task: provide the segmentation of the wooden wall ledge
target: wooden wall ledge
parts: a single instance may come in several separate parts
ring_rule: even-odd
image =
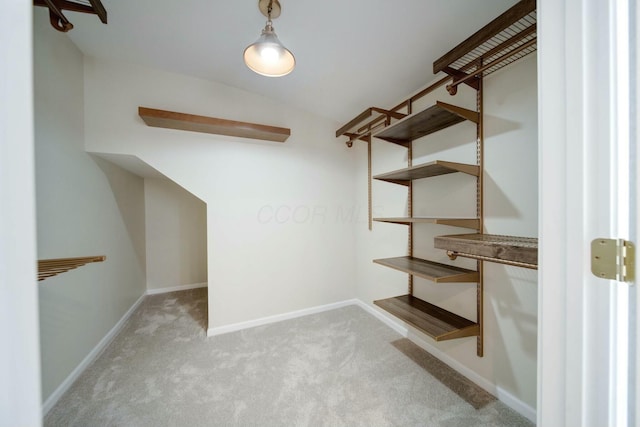
[[[78,257],[72,258],[64,258],[40,260],[38,262],[38,281],[41,281],[45,279],[68,271],[92,262],[101,262],[106,260],[106,256],[100,256]]]
[[[285,142],[291,132],[289,128],[284,128],[252,123],[229,120],[183,113],[154,109],[143,107],[139,107],[138,111],[140,116],[148,126],[190,131],[231,136],[271,141],[280,142]]]

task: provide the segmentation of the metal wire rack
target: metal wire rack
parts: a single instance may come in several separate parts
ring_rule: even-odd
[[[452,82],[447,86],[447,90],[453,95],[457,92],[457,85],[464,83],[477,89],[477,80],[490,74],[536,51],[537,47],[537,17],[535,0],[522,0],[511,8],[434,62],[433,68],[435,74],[441,71],[453,77]]]

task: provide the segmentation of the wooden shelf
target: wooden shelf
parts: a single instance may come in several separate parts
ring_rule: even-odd
[[[420,112],[407,117],[387,127],[383,130],[373,136],[387,141],[405,146],[409,142],[454,125],[466,120],[478,123],[478,112],[437,101],[436,104]]]
[[[405,295],[397,297],[374,301],[374,304],[416,328],[437,341],[473,336],[478,336],[480,333],[479,325],[467,319],[410,295]]]
[[[388,267],[419,277],[427,279],[438,283],[477,282],[480,275],[475,271],[422,259],[409,256],[403,256],[401,257],[387,258],[374,260],[372,262]]]
[[[139,107],[139,115],[148,126],[206,133],[223,135],[279,142],[284,142],[290,135],[290,129],[259,124],[249,123],[196,115]]]
[[[102,255],[100,256],[79,257],[71,258],[47,259],[38,261],[38,281],[40,281],[82,266],[89,263],[106,261],[106,256]]]
[[[479,173],[479,166],[475,165],[436,160],[432,162],[398,170],[374,176],[374,179],[390,182],[403,185],[407,185],[413,180],[459,172],[466,173],[477,177]]]
[[[462,235],[456,235],[436,236],[434,244],[435,248],[447,250],[454,256],[459,256],[512,265],[529,268],[537,269],[538,249],[538,238],[533,238],[485,234],[464,234]]]
[[[479,218],[438,218],[416,217],[393,217],[391,218],[373,218],[373,221],[408,225],[418,223],[425,223],[445,225],[479,230]]]

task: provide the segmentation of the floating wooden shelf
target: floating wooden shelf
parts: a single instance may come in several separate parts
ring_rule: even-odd
[[[409,256],[398,257],[372,260],[373,262],[391,268],[439,283],[477,282],[479,277],[478,272],[462,268]]]
[[[396,217],[394,218],[373,218],[373,221],[408,225],[418,223],[426,223],[453,226],[479,230],[479,218],[437,218],[415,217]]]
[[[41,281],[45,279],[68,271],[89,263],[106,261],[106,256],[101,256],[78,257],[72,258],[48,259],[38,261],[38,281]]]
[[[466,164],[438,160],[432,162],[398,170],[374,176],[373,178],[384,181],[404,185],[408,185],[412,180],[443,175],[458,172],[466,173],[474,176],[478,176],[480,168],[476,165]]]
[[[160,110],[143,107],[139,107],[139,115],[148,126],[206,133],[223,135],[279,142],[284,142],[290,135],[290,129],[259,124],[235,121],[217,118]]]
[[[538,249],[538,238],[533,238],[483,234],[464,234],[462,235],[456,235],[436,236],[434,244],[435,248],[447,250],[451,257],[459,256],[535,269],[537,269]]]
[[[476,111],[466,109],[439,101],[436,104],[418,113],[409,116],[385,128],[381,131],[373,136],[387,141],[405,146],[409,142],[467,120],[477,123],[479,115]]]
[[[478,336],[480,332],[478,324],[413,296],[409,295],[405,295],[397,297],[374,301],[374,304],[385,310],[431,337],[437,341],[473,336]]]

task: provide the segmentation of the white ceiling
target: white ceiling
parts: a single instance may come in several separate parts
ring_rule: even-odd
[[[243,49],[258,38],[265,21],[257,6],[258,0],[102,0],[108,14],[109,25],[102,24],[96,16],[70,12],[65,13],[75,28],[67,34],[85,55],[135,63],[215,81],[263,95],[344,123],[371,106],[389,108],[411,95],[434,78],[432,71],[432,62],[518,1],[516,0],[342,0],[311,1],[307,0],[281,0],[282,15],[273,23],[280,40],[296,55],[297,67],[290,75],[279,78],[262,77],[247,69],[242,60]]]

